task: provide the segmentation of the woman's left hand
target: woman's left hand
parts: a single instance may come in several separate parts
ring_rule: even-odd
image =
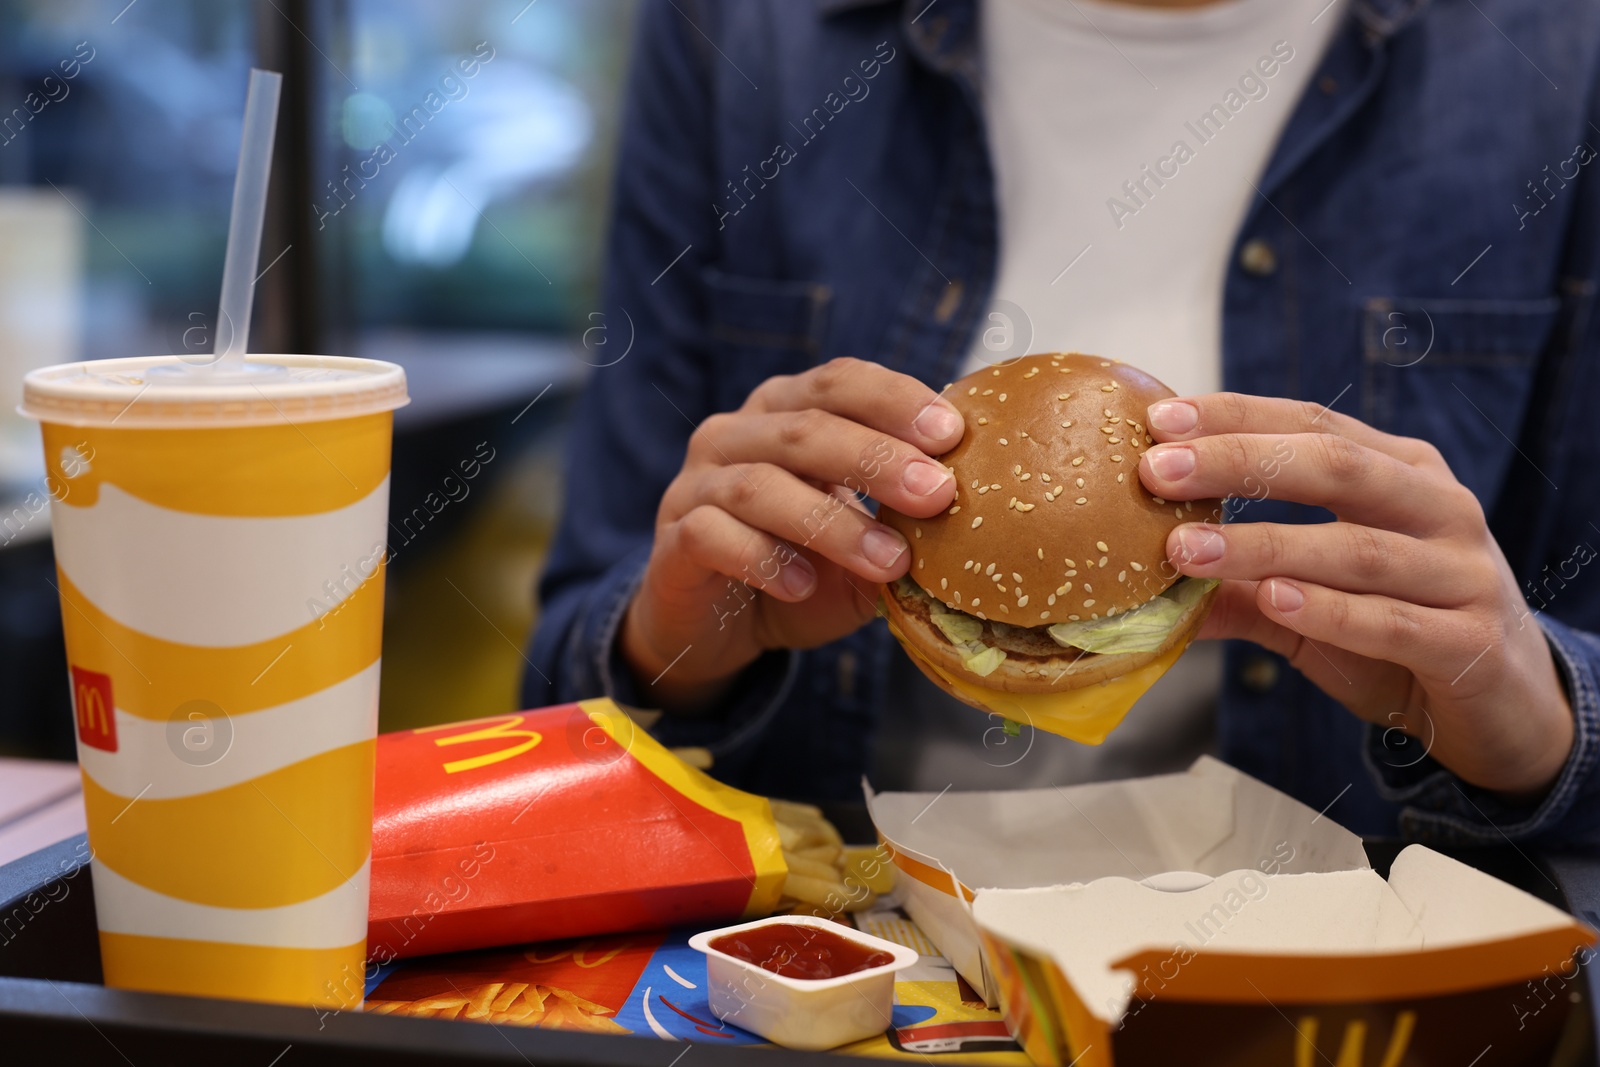
[[[1268,496],[1327,508],[1338,521],[1305,525],[1268,523],[1184,524],[1168,538],[1168,556],[1184,575],[1224,579],[1202,638],[1245,638],[1281,655],[1328,694],[1366,721],[1403,730],[1423,743],[1436,760],[1469,782],[1523,801],[1538,799],[1554,783],[1573,745],[1574,720],[1548,645],[1473,494],[1456,480],[1437,449],[1425,441],[1391,435],[1312,403],[1226,393],[1160,401],[1148,410],[1147,424],[1157,443],[1141,458],[1140,479],[1154,495],[1175,500]]]

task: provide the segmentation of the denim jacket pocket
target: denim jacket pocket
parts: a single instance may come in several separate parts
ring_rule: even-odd
[[[1501,489],[1526,418],[1536,370],[1562,306],[1558,298],[1491,300],[1395,298],[1369,299],[1363,312],[1363,419],[1389,433],[1428,440],[1441,450],[1452,471],[1488,508]]]
[[[773,375],[798,373],[818,362],[832,296],[831,288],[814,282],[756,278],[707,269],[703,276],[708,296],[709,342],[716,372],[708,377],[713,384],[716,411],[737,408],[757,385]]]

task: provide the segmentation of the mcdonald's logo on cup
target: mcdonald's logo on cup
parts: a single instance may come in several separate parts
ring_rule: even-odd
[[[71,666],[73,702],[79,738],[83,744],[109,752],[117,751],[116,725],[111,680],[108,675],[86,670]]]

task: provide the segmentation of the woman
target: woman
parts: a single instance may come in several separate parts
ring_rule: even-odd
[[[1039,784],[1171,769],[1208,749],[1361,832],[1443,842],[1600,839],[1600,586],[1592,571],[1600,466],[1591,434],[1600,328],[1589,308],[1597,280],[1596,85],[1600,12],[1576,2],[1365,0],[1116,4],[1083,0],[673,2],[645,6],[619,162],[604,316],[610,342],[628,354],[593,375],[571,439],[566,511],[546,575],[524,699],[531,705],[603,694],[667,712],[654,729],[667,740],[711,747],[721,778],[765,793],[848,797],[870,766],[879,785]],[[1184,573],[1225,579],[1203,636],[1226,640],[1226,656],[1191,651],[1100,750],[1027,736],[997,748],[993,722],[922,687],[874,615],[873,586],[906,571],[904,545],[863,508],[827,505],[847,485],[913,516],[935,514],[954,494],[935,458],[961,438],[960,420],[935,390],[982,362],[1065,348],[1119,357],[1166,379],[1182,399],[1148,415],[1158,443],[1139,468],[1145,487],[1168,499],[1234,496],[1228,525],[1181,527],[1167,548]]]

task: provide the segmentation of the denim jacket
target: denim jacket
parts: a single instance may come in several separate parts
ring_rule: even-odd
[[[1544,628],[1576,716],[1575,748],[1553,789],[1539,803],[1516,807],[1461,781],[1427,755],[1427,741],[1362,723],[1274,655],[1237,641],[1227,651],[1217,738],[1222,757],[1358,831],[1439,843],[1600,843],[1600,566],[1590,564],[1600,543],[1600,324],[1594,315],[1600,236],[1599,6],[1586,0],[1355,0],[1284,129],[1235,241],[1222,299],[1225,388],[1316,401],[1388,431],[1431,440],[1479,500],[1535,611],[1520,622]],[[605,358],[582,396],[569,442],[564,514],[540,588],[541,610],[523,695],[528,706],[606,695],[637,704],[637,691],[615,651],[617,632],[650,550],[654,513],[700,419],[738,406],[759,382],[846,354],[871,359],[938,388],[954,377],[987,311],[998,258],[994,179],[983,127],[974,0],[650,0],[644,5],[622,131],[604,297]],[[703,717],[666,716],[654,729],[666,742],[709,746],[723,780],[769,794],[824,798],[857,796],[897,648],[880,621],[818,650],[769,652],[746,670],[725,702]],[[1327,512],[1270,498],[1248,504],[1242,519],[1325,522]]]

